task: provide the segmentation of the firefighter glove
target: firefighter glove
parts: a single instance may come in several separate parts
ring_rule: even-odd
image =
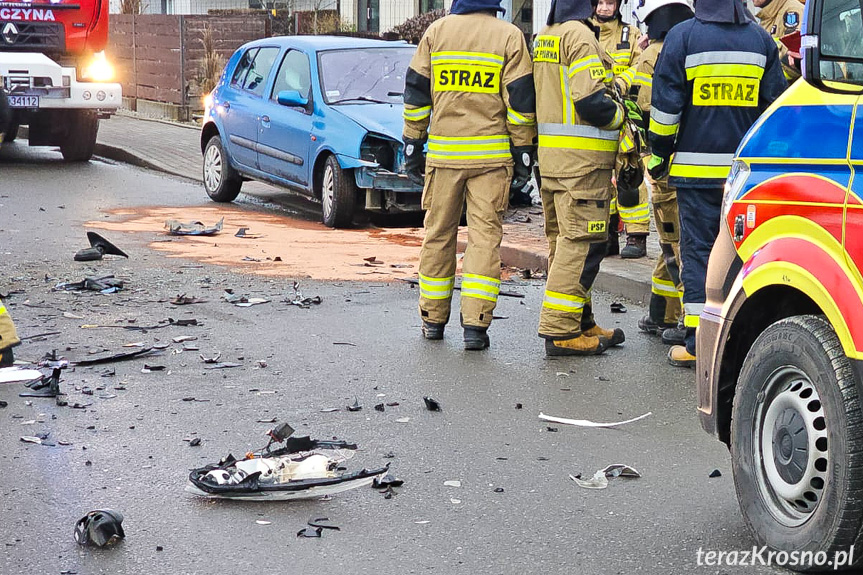
[[[514,162],[514,166],[513,179],[511,188],[520,190],[525,188],[531,178],[531,172],[533,164],[535,150],[534,146],[513,146],[511,151]]]
[[[670,162],[669,158],[663,158],[653,153],[648,163],[648,171],[654,180],[660,180],[667,176],[670,168]]]
[[[424,151],[425,140],[404,137],[404,142],[405,166],[408,177],[412,182],[418,185],[422,185],[424,181],[425,163],[425,156]]]

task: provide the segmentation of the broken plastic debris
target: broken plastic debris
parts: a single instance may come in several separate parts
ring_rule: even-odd
[[[359,404],[358,399],[355,395],[355,401],[353,405],[347,406],[346,407],[348,411],[352,412],[356,412],[361,410],[363,406]]]
[[[422,398],[428,411],[441,411],[441,407],[440,403],[431,397],[426,396]]]
[[[380,403],[373,406],[376,411],[383,412],[385,411],[385,405],[382,403]]]
[[[46,433],[35,436],[21,436],[20,441],[27,443],[31,443],[41,445],[50,446],[54,446],[56,445],[52,442],[47,441],[49,433]]]
[[[138,349],[134,351],[127,352],[123,352],[106,356],[82,360],[77,360],[69,361],[70,365],[83,366],[94,365],[115,362],[135,358],[148,353],[152,352],[152,348],[147,347],[142,349]]]
[[[198,339],[197,336],[185,335],[183,336],[177,336],[172,338],[173,343],[181,343],[189,341],[194,341]]]
[[[242,363],[230,362],[220,362],[216,363],[207,365],[203,368],[208,370],[219,369],[233,368],[242,366]]]
[[[409,417],[403,417],[395,420],[396,422],[401,423],[407,423],[411,420],[410,419]]]
[[[248,233],[249,227],[240,227],[234,236],[237,237],[247,239],[257,239],[262,237],[262,234],[254,233]]]
[[[141,371],[143,373],[149,373],[157,371],[162,371],[166,370],[166,366],[160,365],[152,365],[144,364],[144,365]]]
[[[602,428],[614,427],[631,423],[644,419],[652,415],[652,412],[648,412],[640,416],[626,420],[617,422],[601,423],[585,420],[570,419],[551,416],[548,416],[542,413],[538,414],[540,419],[546,421],[563,424],[583,427]]]
[[[201,439],[198,437],[194,437],[196,438],[192,438],[189,442],[189,446],[191,447],[198,446],[201,444]]]
[[[312,518],[307,522],[309,526],[317,528],[334,530],[339,531],[340,527],[333,525],[330,521],[328,517],[319,517],[317,518]]]
[[[249,454],[240,461],[229,455],[217,463],[193,470],[189,476],[189,483],[185,490],[198,496],[255,501],[271,501],[315,498],[373,484],[374,478],[386,474],[389,466],[375,469],[364,469],[354,472],[342,472],[344,463],[353,457],[357,449],[357,445],[337,440],[316,440],[306,437],[288,437],[283,448],[272,450],[268,447]]]
[[[122,526],[123,516],[120,512],[108,509],[92,511],[76,522],[74,533],[75,541],[80,545],[102,547],[112,545],[124,538],[125,534]]]
[[[39,380],[44,376],[40,371],[31,369],[24,369],[12,366],[12,367],[0,368],[0,383],[19,383]]]
[[[716,478],[721,476],[722,475],[720,470],[719,469],[715,469],[709,474],[709,478]]]
[[[225,290],[223,297],[224,300],[238,307],[249,307],[251,306],[270,302],[271,300],[265,298],[255,297],[251,297],[244,295],[234,294],[232,290]]]
[[[603,469],[599,470],[588,480],[581,479],[580,476],[576,476],[570,475],[569,477],[581,487],[588,489],[605,489],[608,485],[608,478],[620,477],[629,478],[640,478],[641,474],[636,470],[628,465],[620,464],[611,464]]]
[[[100,235],[89,230],[86,235],[91,247],[82,249],[77,252],[74,257],[74,261],[92,261],[101,260],[104,255],[116,255],[127,258],[129,256],[112,243]]]
[[[221,353],[217,351],[215,356],[210,358],[206,357],[202,354],[198,354],[202,362],[206,364],[214,364],[218,363],[218,362],[221,357]]]
[[[256,520],[256,524],[261,525],[271,525],[272,523],[271,521],[261,520]]]
[[[174,220],[168,220],[164,223],[170,235],[193,236],[206,236],[218,234],[222,230],[224,217],[213,226],[207,227],[201,221],[193,221],[185,223]]]
[[[53,289],[56,291],[97,291],[103,293],[113,293],[122,289],[124,285],[124,281],[116,279],[113,275],[99,277],[85,277],[82,281],[76,282],[66,282],[55,285]]]
[[[610,306],[610,309],[611,313],[625,313],[627,312],[627,308],[621,303],[617,302],[613,302]]]
[[[404,480],[397,478],[391,474],[387,473],[385,475],[375,478],[372,484],[372,488],[379,489],[391,487],[399,487],[404,484]]]
[[[187,296],[184,294],[180,294],[174,298],[169,301],[170,304],[175,305],[188,305],[195,304],[204,303],[208,300],[198,298],[194,296]],[[178,321],[184,321],[183,319]]]
[[[292,286],[294,292],[293,296],[288,296],[283,302],[306,309],[311,305],[318,305],[322,303],[322,299],[320,296],[308,297],[303,296],[299,288],[300,284],[295,281]]]
[[[320,538],[323,529],[320,527],[305,527],[297,533],[297,537],[310,538]]]
[[[444,486],[453,487],[461,487],[461,482],[457,480],[447,480],[449,481],[444,481]]]

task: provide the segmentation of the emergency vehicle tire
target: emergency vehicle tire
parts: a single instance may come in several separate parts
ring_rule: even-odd
[[[203,173],[203,180],[205,189],[209,197],[215,202],[232,202],[239,195],[243,180],[230,164],[221,142],[220,136],[214,135],[207,143],[204,150]]]
[[[807,315],[791,317],[775,322],[761,333],[746,356],[736,387],[731,422],[731,448],[733,475],[739,503],[745,522],[760,544],[776,552],[796,553],[806,564],[785,563],[787,567],[800,571],[830,571],[851,550],[854,564],[860,564],[863,548],[852,551],[852,546],[859,543],[863,513],[863,415],[854,370],[830,324],[820,316]],[[816,565],[819,553],[831,564]],[[815,561],[799,553],[812,551]]]
[[[16,121],[12,121],[7,128],[7,130],[3,139],[3,143],[10,143],[16,140],[19,131],[20,125]]]
[[[60,150],[66,162],[85,162],[91,159],[95,151],[98,129],[98,118],[95,113],[87,110],[75,110],[70,112],[69,130],[60,146]]]
[[[326,226],[336,228],[345,228],[350,226],[353,220],[356,204],[357,188],[352,171],[342,169],[334,155],[329,155],[326,159],[319,175],[319,191],[322,204],[322,221]]]

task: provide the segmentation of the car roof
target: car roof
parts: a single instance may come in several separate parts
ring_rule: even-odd
[[[413,47],[405,41],[391,41],[343,36],[328,36],[295,35],[291,36],[278,36],[256,40],[245,45],[245,48],[260,45],[270,45],[277,44],[281,46],[287,45],[308,51],[317,51],[337,49],[368,48],[407,47]]]

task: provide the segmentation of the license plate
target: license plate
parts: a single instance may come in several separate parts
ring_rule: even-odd
[[[39,96],[19,95],[9,95],[8,98],[9,106],[15,108],[39,108]]]

